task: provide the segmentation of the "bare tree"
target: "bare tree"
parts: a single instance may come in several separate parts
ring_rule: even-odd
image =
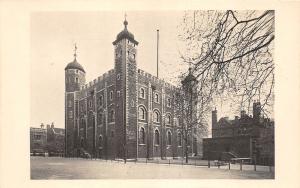
[[[226,98],[239,103],[241,108],[249,111],[253,100],[259,100],[262,105],[262,109],[265,115],[271,115],[274,98],[274,64],[273,59],[274,37],[274,24],[275,18],[274,11],[270,10],[264,11],[235,11],[229,10],[227,11],[200,11],[186,12],[181,27],[180,37],[184,42],[185,50],[181,54],[183,61],[189,64],[193,69],[193,73],[198,81],[198,88],[200,91],[199,95],[203,96],[206,103],[213,100],[211,98]]]
[[[206,136],[208,131],[208,124],[206,115],[208,110],[208,105],[204,105],[205,101],[204,98],[199,95],[199,91],[197,88],[197,80],[192,74],[190,69],[189,75],[185,76],[180,87],[175,95],[175,107],[177,111],[180,122],[179,132],[181,133],[184,142],[183,146],[184,148],[183,150],[186,161],[188,164],[188,159],[189,147],[193,147],[192,145],[195,140],[199,140]]]

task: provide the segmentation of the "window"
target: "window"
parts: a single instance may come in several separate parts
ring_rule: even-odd
[[[155,145],[159,145],[159,131],[157,130],[155,130]]]
[[[96,122],[95,121],[95,116],[93,115],[92,114],[91,123],[89,126],[95,127]]]
[[[145,92],[144,88],[140,88],[140,98],[143,98],[144,100],[145,96]]]
[[[160,122],[160,118],[159,113],[158,111],[154,111],[154,117],[153,118],[154,122],[159,123]]]
[[[81,128],[85,128],[85,119],[81,119],[80,129]]]
[[[114,110],[111,110],[109,116],[110,122],[114,122],[115,120],[115,114]]]
[[[155,92],[154,98],[154,102],[159,103],[159,95],[156,93]]]
[[[120,91],[117,91],[117,96],[120,97]]]
[[[171,133],[169,130],[167,133],[167,145],[171,145],[172,143],[172,138]]]
[[[77,73],[80,71],[76,70],[76,74]]]
[[[111,137],[114,137],[114,131],[111,131]]]
[[[81,138],[80,145],[82,147],[84,147],[84,138]]]
[[[68,107],[72,107],[72,101],[68,101]]]
[[[73,118],[73,112],[71,111],[69,111],[69,118]]]
[[[40,140],[41,139],[41,135],[34,135],[34,139],[36,140]]]
[[[98,125],[101,125],[103,121],[103,114],[102,113],[98,113]]]
[[[166,117],[166,124],[170,125],[171,123],[171,115],[168,114]]]
[[[144,107],[140,107],[139,110],[139,119],[141,120],[145,120],[146,118],[146,111]]]
[[[133,55],[133,59],[135,59],[136,55],[134,53]]]
[[[92,101],[90,99],[89,104],[89,108],[93,107],[92,106]]]
[[[117,74],[117,80],[120,80],[120,74]]]
[[[78,77],[75,77],[75,82],[78,83]]]
[[[182,134],[180,133],[178,133],[178,146],[182,146]]]
[[[191,144],[191,139],[189,134],[187,134],[187,146],[190,146]]]
[[[103,139],[101,135],[99,137],[98,143],[99,147],[103,147]]]
[[[171,99],[169,97],[167,100],[167,107],[171,107]]]
[[[113,91],[110,91],[110,99],[112,102],[113,96]]]
[[[98,100],[98,106],[102,106],[103,104],[103,96],[101,94]]]
[[[140,137],[140,144],[145,144],[145,131],[143,127],[141,127],[140,130],[139,139]]]
[[[176,117],[174,120],[174,126],[179,126],[179,121]]]

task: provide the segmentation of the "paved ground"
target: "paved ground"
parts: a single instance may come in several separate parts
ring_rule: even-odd
[[[157,178],[162,179],[176,179],[180,178],[189,179],[263,179],[270,179],[274,178],[274,173],[266,170],[262,171],[245,170],[241,171],[236,168],[231,168],[232,170],[225,169],[225,165],[219,169],[216,167],[208,168],[204,166],[166,164],[146,163],[148,164],[142,163],[127,162],[125,165],[123,162],[111,161],[79,159],[57,158],[31,157],[31,179],[128,179],[153,179]]]

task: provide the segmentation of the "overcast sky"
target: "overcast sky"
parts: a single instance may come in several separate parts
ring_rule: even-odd
[[[123,24],[125,12],[36,12],[31,15],[31,118],[30,126],[38,126],[42,123],[47,124],[54,122],[56,127],[64,128],[64,69],[67,64],[73,60],[74,43],[76,42],[78,47],[78,61],[85,69],[87,82],[91,81],[114,67],[113,47],[112,43],[116,38],[117,34],[124,28]],[[160,47],[159,51],[160,63],[159,73],[160,77],[168,81],[174,80],[178,75],[179,71],[187,71],[187,66],[181,66],[179,54],[181,44],[178,40],[178,26],[182,19],[184,12],[167,11],[155,12],[139,11],[141,12],[127,12],[128,30],[134,34],[135,38],[139,43],[138,48],[137,61],[138,67],[156,76],[156,30],[160,29]],[[227,113],[219,107],[219,117]]]

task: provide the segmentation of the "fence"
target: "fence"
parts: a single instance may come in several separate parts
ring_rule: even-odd
[[[252,164],[248,164],[243,160],[226,161],[210,160],[205,160],[190,158],[186,164],[185,158],[175,159],[162,159],[158,158],[152,159],[126,159],[128,160],[120,159],[110,159],[88,158],[67,158],[73,160],[79,159],[88,160],[98,160],[104,162],[125,163],[131,163],[150,164],[171,165],[192,166],[198,167],[215,168],[227,170],[231,170],[250,171],[254,171],[269,172],[273,173],[274,171],[274,166],[267,166]]]

